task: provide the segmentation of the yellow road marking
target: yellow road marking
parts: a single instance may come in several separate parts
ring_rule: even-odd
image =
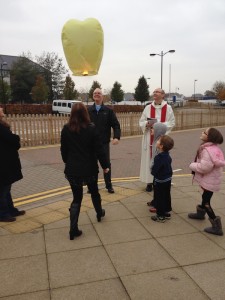
[[[39,201],[52,197],[68,193],[72,192],[71,191],[69,184],[68,186],[66,186],[38,193],[22,197],[14,199],[14,202],[16,206],[30,203]],[[139,177],[127,177],[123,178],[113,178],[112,181],[114,183],[127,182],[131,182],[139,180]],[[173,177],[190,177],[193,175],[191,174],[176,174],[178,175],[173,175]],[[98,182],[99,183],[101,183],[105,182],[101,178]]]

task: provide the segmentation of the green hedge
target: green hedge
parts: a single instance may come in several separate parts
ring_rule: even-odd
[[[50,104],[5,104],[7,105],[3,105],[4,109],[4,112],[7,114],[51,114],[52,112],[52,105]],[[142,112],[144,108],[144,106],[140,105],[106,105],[111,108],[116,112],[120,113],[122,112],[126,113],[131,112]]]

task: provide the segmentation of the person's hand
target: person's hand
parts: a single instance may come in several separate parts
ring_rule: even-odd
[[[103,171],[105,174],[109,172],[109,168],[105,169],[103,169]]]
[[[147,120],[146,124],[146,128],[149,129],[151,126],[149,122]]]
[[[112,145],[116,145],[119,144],[119,140],[116,138],[115,137],[112,141]]]

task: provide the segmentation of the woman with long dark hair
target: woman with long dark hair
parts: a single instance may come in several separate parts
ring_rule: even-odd
[[[97,215],[96,216],[99,223],[105,214],[105,210],[101,207],[101,197],[98,190],[97,175],[99,171],[97,161],[98,159],[105,173],[109,172],[109,164],[95,126],[90,120],[90,119],[87,109],[83,103],[77,103],[73,105],[69,121],[63,128],[61,134],[61,152],[62,158],[65,164],[65,175],[70,184],[73,195],[73,200],[70,207],[70,239],[72,240],[76,237],[81,235],[82,231],[78,229],[78,221],[83,194],[83,183],[86,183],[91,194],[91,198]]]
[[[20,147],[20,138],[17,134],[11,133],[10,126],[4,119],[5,116],[2,107],[0,107],[0,222],[11,222],[16,221],[16,217],[25,214],[24,210],[19,211],[18,209],[14,207],[11,194],[11,187],[13,183],[23,178],[21,170],[21,165],[19,157],[18,151]]]

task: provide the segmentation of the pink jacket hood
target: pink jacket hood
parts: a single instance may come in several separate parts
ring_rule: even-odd
[[[223,153],[221,149],[216,145],[211,143],[204,143],[205,147],[204,147],[208,152],[210,156],[212,161],[216,167],[223,167],[225,166],[225,162]]]

